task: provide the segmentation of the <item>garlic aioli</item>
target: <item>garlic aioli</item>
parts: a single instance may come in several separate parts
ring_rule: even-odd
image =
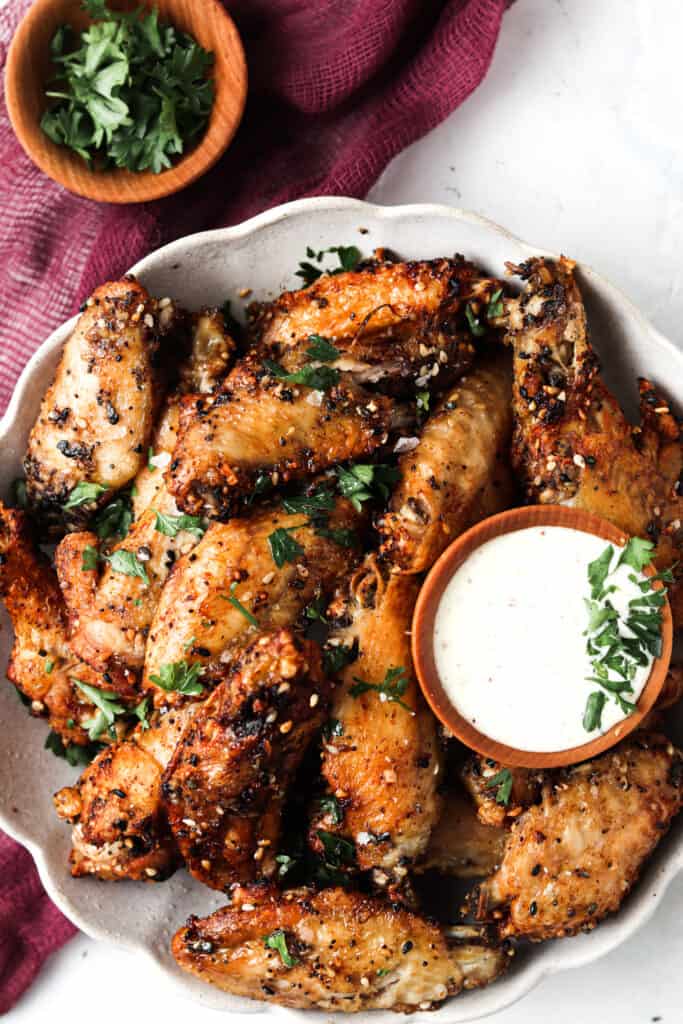
[[[586,649],[589,615],[586,603],[592,596],[587,574],[588,565],[605,553],[607,541],[592,534],[560,526],[532,527],[495,537],[477,548],[455,573],[444,589],[435,617],[434,653],[436,666],[443,688],[458,711],[486,736],[519,749],[540,752],[560,751],[588,742],[628,716],[607,692],[599,727],[587,732],[583,722],[588,697],[600,688],[589,679],[596,674]],[[628,613],[629,602],[644,595],[638,584],[648,577],[623,564],[610,574],[609,582],[617,588],[608,595],[613,608],[623,617]],[[650,674],[653,657],[650,653],[646,665],[638,666],[625,699],[635,705]],[[614,546],[616,564],[621,548]]]

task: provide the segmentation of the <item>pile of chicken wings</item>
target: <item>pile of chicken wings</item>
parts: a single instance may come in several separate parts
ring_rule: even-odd
[[[487,761],[445,736],[422,698],[410,661],[410,619],[423,576],[457,534],[488,515],[525,502],[571,504],[604,515],[629,534],[653,539],[659,568],[676,568],[683,547],[680,424],[656,385],[641,380],[641,423],[632,427],[602,381],[572,261],[532,258],[497,281],[461,257],[404,263],[379,250],[373,258],[249,309],[245,327],[215,308],[189,314],[168,297],[155,299],[132,277],[102,285],[85,303],[29,437],[17,504],[0,510],[0,589],[16,634],[7,675],[33,714],[48,718],[50,749],[83,768],[77,782],[54,795],[57,815],[72,826],[71,873],[108,880],[161,882],[181,867],[226,896],[226,906],[204,919],[193,917],[175,934],[171,950],[181,968],[229,992],[292,1007],[342,1011],[431,1009],[459,991],[490,983],[507,967],[516,942],[575,935],[617,910],[681,805],[682,757],[665,735],[667,710],[683,689],[681,670],[672,669],[662,702],[642,729],[595,761],[544,773]],[[427,873],[473,880],[465,907],[445,907],[439,924],[422,909],[421,884]],[[679,581],[669,591],[675,616],[683,620]]]

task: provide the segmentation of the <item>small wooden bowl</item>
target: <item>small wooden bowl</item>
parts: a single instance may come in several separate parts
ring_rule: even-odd
[[[662,606],[662,653],[653,663],[650,675],[637,703],[637,711],[612,727],[604,734],[582,745],[560,751],[540,752],[521,750],[496,741],[478,730],[458,712],[443,688],[436,667],[433,643],[436,612],[444,589],[454,574],[476,548],[497,536],[535,526],[558,526],[571,528],[599,536],[609,543],[621,546],[626,544],[628,537],[606,520],[598,516],[568,507],[553,505],[537,505],[512,509],[484,520],[466,532],[450,545],[430,571],[420,592],[414,614],[412,628],[412,651],[416,672],[423,692],[434,713],[450,732],[470,748],[505,765],[535,768],[550,768],[572,764],[597,756],[632,732],[653,707],[663,687],[671,657],[673,629],[671,612],[668,601]],[[530,651],[533,644],[533,623],[530,623]],[[648,567],[644,573],[652,576],[656,571]]]
[[[54,71],[49,55],[49,43],[56,29],[63,24],[69,24],[79,31],[91,21],[82,10],[80,0],[34,0],[14,36],[8,54],[5,77],[7,107],[15,133],[28,156],[50,177],[74,193],[95,200],[114,203],[142,202],[157,199],[178,191],[202,175],[218,160],[229,144],[239,124],[246,100],[247,76],[245,56],[239,35],[232,20],[217,0],[150,0],[149,7],[157,6],[161,19],[192,35],[202,47],[214,53],[215,99],[206,132],[192,148],[167,170],[157,174],[147,171],[136,173],[121,169],[94,171],[71,149],[53,143],[40,127],[40,119],[48,103],[45,94],[45,84]],[[138,6],[137,0],[113,0],[112,9],[129,10]]]

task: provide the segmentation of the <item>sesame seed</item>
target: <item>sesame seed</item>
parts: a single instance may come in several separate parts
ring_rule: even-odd
[[[271,583],[275,577],[275,571],[266,574],[262,579],[262,584],[267,585]]]
[[[145,867],[145,873],[150,877],[154,877],[158,874],[157,869],[151,867],[147,867],[146,869]]]
[[[580,468],[584,469],[586,464],[584,457],[578,453],[575,453],[573,457],[573,463]]]
[[[310,696],[309,702],[309,706],[312,708],[316,707],[319,702],[319,694],[315,693]]]
[[[152,328],[154,327],[154,319],[152,315],[148,313],[144,317],[144,322],[147,327]]]
[[[280,727],[280,731],[282,734],[286,734],[290,732],[293,726],[293,721],[289,720],[283,723],[282,723]]]

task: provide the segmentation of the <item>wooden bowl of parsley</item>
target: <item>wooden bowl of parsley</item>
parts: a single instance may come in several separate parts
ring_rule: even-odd
[[[227,148],[240,122],[246,98],[247,74],[243,47],[234,23],[217,0],[156,0],[142,5],[130,0],[35,0],[14,35],[6,66],[6,98],[12,125],[24,150],[45,173],[74,193],[99,201],[123,203],[152,201],[180,190],[206,172]]]

